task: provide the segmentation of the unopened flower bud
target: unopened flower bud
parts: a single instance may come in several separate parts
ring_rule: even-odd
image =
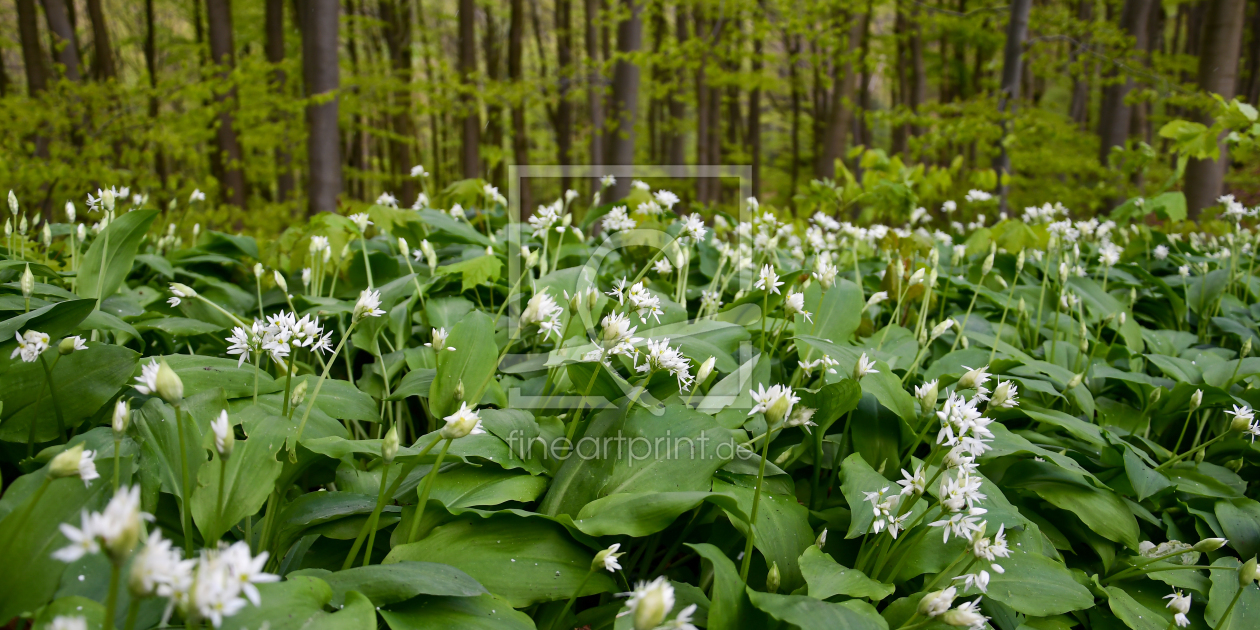
[[[1215,551],[1223,546],[1227,543],[1227,540],[1223,538],[1208,538],[1200,541],[1194,545],[1193,550],[1202,553],[1207,553]]]
[[[156,393],[165,401],[169,404],[178,404],[183,398],[184,391],[182,381],[176,372],[163,360],[160,365],[156,378]]]
[[[403,257],[410,257],[410,249],[408,244],[405,238],[399,237],[398,240],[398,247],[400,252]]]
[[[1156,403],[1161,399],[1162,395],[1162,387],[1155,387],[1148,396],[1148,405],[1152,405]]]
[[[817,547],[821,549],[825,547],[827,538],[827,533],[828,531],[825,527],[819,534],[816,539],[815,543]]]
[[[791,409],[792,401],[789,392],[779,397],[765,410],[765,416],[767,421],[771,427],[776,426],[781,423]]]
[[[766,580],[766,591],[770,593],[777,593],[781,580],[781,574],[777,562],[773,562],[771,567],[768,572]]]
[[[275,270],[273,274],[276,284],[282,291],[287,293],[287,282],[283,275],[279,270]]]
[[[964,609],[962,607],[949,610],[942,615],[942,619],[947,625],[958,627],[981,627],[985,624],[986,618],[970,608]]]
[[[1190,399],[1190,411],[1192,412],[1196,410],[1201,406],[1202,402],[1203,395],[1202,390],[1197,389],[1192,395]]]
[[[464,401],[466,392],[464,384],[461,378],[457,383],[456,387],[453,393],[454,401],[456,402],[460,402]]]
[[[253,272],[256,278],[261,278],[265,270],[264,266],[260,263],[256,263],[253,267]]]
[[[1025,250],[1021,249],[1017,255],[1016,262],[1016,278],[1020,274],[1025,263]]]
[[[917,611],[921,616],[930,617],[937,617],[949,611],[956,596],[956,590],[953,586],[939,591],[935,591],[927,594],[920,600]]]
[[[120,436],[125,434],[130,422],[131,415],[129,401],[120,398],[116,403],[111,421],[112,428],[116,435]]]
[[[1257,559],[1254,557],[1245,562],[1239,569],[1238,575],[1238,579],[1240,587],[1245,587],[1256,581],[1257,577]]]
[[[1074,375],[1067,384],[1064,390],[1065,392],[1074,388],[1080,385],[1083,381],[1084,377],[1084,373],[1080,373]]]
[[[302,404],[308,391],[308,380],[304,380],[297,385],[296,385],[290,395],[290,407],[295,408]]]
[[[20,286],[22,294],[25,299],[29,299],[33,295],[35,280],[28,263],[27,264],[20,279]]]
[[[1249,356],[1252,348],[1252,339],[1253,338],[1249,337],[1243,342],[1239,357],[1240,359]]]
[[[392,463],[399,449],[400,443],[399,437],[397,429],[397,425],[393,425],[387,432],[382,441],[381,448],[381,454],[383,461],[387,464]]]
[[[19,212],[19,205],[16,196],[11,189],[8,193],[8,203],[10,211],[13,215],[17,215]]]
[[[1118,325],[1122,327],[1126,324],[1127,316],[1125,312],[1121,311],[1118,315]]]
[[[701,364],[697,372],[695,384],[698,386],[704,382],[712,373],[715,367],[716,357],[711,356]]]
[[[53,458],[49,465],[48,474],[50,478],[55,479],[69,477],[80,476],[80,462],[83,456],[85,445],[81,442],[74,446],[64,450]]]
[[[995,255],[995,249],[991,247],[989,254],[987,255],[982,264],[982,276],[988,275],[992,271]]]

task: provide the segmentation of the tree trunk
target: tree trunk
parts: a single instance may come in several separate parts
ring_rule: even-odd
[[[1245,94],[1248,102],[1254,105],[1260,101],[1260,6],[1256,6],[1252,16],[1251,29],[1251,39],[1248,58],[1249,74]]]
[[[600,13],[600,0],[585,0],[585,43],[588,65],[588,111],[590,119],[590,165],[602,165],[606,162],[605,135],[604,102],[605,83],[601,68],[602,57],[598,30],[596,26],[596,18]],[[517,3],[522,0],[512,0]]]
[[[392,165],[393,181],[399,193],[399,199],[405,203],[409,203],[416,198],[415,179],[410,176],[410,170],[413,165],[412,146],[416,136],[413,114],[412,91],[412,3],[406,0],[400,3],[395,0],[380,0],[379,8],[396,88],[393,97],[393,110],[390,115],[393,135],[389,140],[390,161]]]
[[[795,209],[795,197],[799,180],[799,175],[801,163],[800,134],[801,103],[802,93],[801,82],[799,74],[799,56],[801,49],[800,37],[784,33],[784,47],[788,52],[788,65],[791,103],[790,132],[791,154],[789,202]]]
[[[242,150],[234,128],[231,110],[235,100],[235,88],[216,92],[215,101],[220,109],[216,131],[217,154],[216,159],[219,163],[219,171],[223,174],[222,189],[222,200],[239,208],[245,208],[245,183],[242,167]],[[234,42],[230,0],[207,0],[206,9],[212,62],[223,70],[218,74],[221,81],[228,82],[234,63]]]
[[[511,0],[508,49],[508,79],[514,86],[515,94],[511,109],[512,142],[513,158],[518,167],[529,165],[529,145],[525,109],[526,91],[520,86],[523,79],[523,44],[525,23],[524,12],[524,0]],[[520,218],[523,222],[531,216],[534,210],[532,187],[528,178],[520,177],[519,182]],[[591,28],[588,18],[588,29]]]
[[[461,170],[464,178],[478,178],[481,172],[480,147],[480,114],[475,92],[477,87],[474,83],[476,68],[476,35],[475,22],[476,0],[458,0],[458,68],[461,84],[462,147],[461,156]]]
[[[684,132],[686,125],[686,105],[681,96],[685,88],[686,80],[680,72],[671,82],[670,92],[667,101],[670,122],[667,134],[667,152],[666,163],[673,165],[685,165],[685,146],[686,136]],[[675,29],[676,49],[681,51],[689,38],[688,21],[685,10],[681,5],[675,5]]]
[[[336,212],[342,184],[338,116],[339,62],[339,5],[338,0],[302,0],[303,20],[303,75],[307,97],[323,97],[306,106],[308,132],[308,213]]]
[[[1119,71],[1115,70],[1108,73],[1113,78],[1113,82],[1105,87],[1103,93],[1098,131],[1100,139],[1100,162],[1106,166],[1113,147],[1124,147],[1130,131],[1132,107],[1125,104],[1125,98],[1135,85],[1126,72],[1122,80],[1114,83],[1114,78]],[[1125,0],[1120,23],[1121,28],[1135,40],[1135,50],[1146,50],[1149,15],[1153,0]]]
[[[1239,60],[1241,55],[1245,0],[1209,0],[1203,22],[1198,81],[1200,90],[1219,95],[1227,101],[1235,96]],[[1218,161],[1190,159],[1186,169],[1185,194],[1190,215],[1196,218],[1201,210],[1216,203],[1223,190],[1224,179],[1229,163],[1226,146],[1218,140],[1220,155]],[[1214,122],[1209,113],[1200,112],[1198,121],[1210,126]]]
[[[753,197],[761,198],[761,163],[762,159],[761,124],[761,85],[763,71],[764,35],[762,28],[763,23],[760,19],[765,13],[765,0],[759,0],[757,12],[753,20],[753,53],[751,61],[752,79],[752,87],[749,93],[748,108],[748,121],[746,134],[750,165],[751,192]]]
[[[272,90],[283,95],[287,79],[286,73],[279,66],[285,59],[284,24],[284,0],[266,0],[264,29],[266,38],[265,45],[266,59],[275,66],[271,76]],[[285,146],[281,145],[274,150],[277,174],[276,201],[283,203],[293,195],[294,185],[294,177],[291,164],[292,159],[291,154]]]
[[[910,10],[908,28],[910,37],[909,50],[912,74],[910,80],[908,102],[911,112],[918,116],[920,107],[926,102],[927,85],[922,28],[919,18],[920,9],[916,6]],[[923,127],[918,124],[911,124],[910,129],[910,134],[916,137],[923,134]]]
[[[1009,132],[1009,120],[1017,109],[1022,68],[1022,50],[1027,32],[1030,8],[1032,0],[1013,0],[1008,24],[1003,61],[1001,88],[999,96],[999,113],[1002,118],[1002,137],[1005,138]],[[999,177],[1000,207],[1003,212],[1007,209],[1007,198],[1011,173],[1011,161],[1003,141],[999,155],[995,161],[994,167]]]
[[[87,6],[93,32],[94,64],[94,74],[99,81],[115,78],[117,73],[101,0],[87,0]]]
[[[506,181],[506,160],[502,148],[505,134],[502,101],[497,98],[487,98],[486,109],[485,144],[492,148],[486,159],[486,180],[497,187]],[[503,78],[501,58],[501,36],[500,25],[494,15],[492,5],[482,5],[485,18],[485,29],[483,39],[486,71],[485,75],[489,85],[497,86]]]
[[[867,0],[861,41],[860,56],[862,70],[860,75],[859,94],[859,113],[856,128],[860,130],[860,137],[855,141],[868,146],[874,145],[873,134],[867,118],[864,114],[872,110],[871,78],[869,66],[865,63],[870,54],[871,28],[873,9],[873,0]]]
[[[1072,99],[1070,104],[1069,115],[1078,125],[1082,129],[1087,129],[1091,90],[1091,72],[1088,68],[1093,64],[1086,63],[1073,80]],[[1093,21],[1093,8],[1094,0],[1078,0],[1077,9],[1077,17],[1081,22],[1088,23]],[[1082,58],[1079,47],[1073,45],[1069,54],[1069,63],[1074,64],[1078,63]]]
[[[144,54],[149,82],[149,86],[153,93],[148,98],[148,114],[150,118],[156,120],[159,114],[160,104],[157,95],[158,78],[157,73],[155,19],[154,0],[145,0],[145,18],[146,22],[145,31]],[[161,145],[157,144],[154,149],[154,157],[155,167],[162,189],[166,189],[168,178],[168,170],[164,151]]]
[[[571,9],[572,0],[555,0],[555,26],[556,30],[558,102],[556,106],[555,121],[558,163],[562,166],[561,188],[566,191],[571,187],[567,166],[572,163],[573,127],[573,105],[570,95],[576,76],[573,60],[573,45]]]
[[[908,50],[907,32],[909,25],[903,8],[899,3],[895,9],[894,26],[896,64],[893,103],[904,108],[909,106],[911,62],[911,56]],[[892,133],[891,153],[896,155],[904,154],[908,147],[909,127],[905,124],[898,124],[893,128]]]
[[[711,145],[709,139],[711,109],[709,103],[712,94],[707,79],[707,66],[709,61],[711,46],[705,45],[702,50],[696,73],[697,130],[696,137],[697,165],[707,165],[713,163],[708,153]],[[709,30],[709,25],[704,13],[704,8],[698,6],[693,8],[696,36],[703,41]],[[699,176],[696,181],[696,198],[701,204],[710,202],[709,189],[710,179]]]
[[[642,27],[642,0],[621,0],[628,11],[628,16],[617,25],[617,59],[614,67],[612,109],[616,127],[611,146],[611,162],[616,165],[630,166],[634,163],[635,127],[637,117],[640,76],[640,68],[629,56],[639,51],[641,45]],[[628,194],[631,181],[629,177],[618,177],[613,199],[622,199]]]
[[[73,82],[80,82],[81,76],[78,61],[78,55],[77,38],[66,7],[66,0],[44,0],[45,15],[51,36],[53,59],[62,66],[65,78]]]
[[[837,64],[833,81],[831,101],[822,150],[817,160],[816,173],[821,178],[835,179],[836,175],[835,161],[843,158],[846,148],[847,135],[852,125],[853,104],[856,88],[857,78],[853,66],[853,60],[859,48],[865,20],[860,16],[848,16],[849,27],[846,38],[843,62]]]
[[[47,63],[39,42],[38,11],[34,0],[16,0],[19,32],[28,90],[28,95],[33,97],[47,89],[48,75]]]

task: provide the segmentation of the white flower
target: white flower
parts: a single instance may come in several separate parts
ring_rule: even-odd
[[[281,577],[262,571],[270,554],[266,551],[262,551],[258,556],[251,556],[250,548],[246,541],[237,541],[222,552],[221,560],[228,566],[228,576],[235,581],[237,587],[254,606],[261,606],[260,593],[254,584],[274,582],[278,581]]]
[[[229,344],[226,354],[233,355],[238,355],[238,367],[251,358],[251,353],[260,351],[261,345],[260,341],[263,331],[263,326],[259,321],[255,320],[250,331],[238,326],[233,328],[232,333],[226,340]]]
[[[987,589],[990,579],[990,574],[985,570],[980,570],[975,573],[963,574],[955,577],[953,581],[961,581],[963,593],[974,588],[981,593],[987,593]]]
[[[81,616],[56,616],[49,626],[49,630],[87,630],[88,626],[85,617]]]
[[[669,261],[666,257],[660,257],[655,263],[653,267],[654,271],[661,276],[665,276],[673,272],[673,268]]]
[[[153,395],[157,390],[157,376],[160,366],[156,359],[152,359],[147,365],[142,366],[142,371],[141,376],[135,378],[136,383],[133,387],[143,395]]]
[[[966,627],[970,630],[982,630],[985,626],[989,618],[979,613],[979,602],[982,600],[978,597],[975,601],[963,603],[953,610],[946,611],[942,616],[943,621],[949,625],[957,627]]]
[[[348,218],[356,225],[361,233],[366,231],[367,227],[375,224],[369,220],[369,216],[365,213],[358,213],[349,216]]]
[[[988,365],[985,366],[975,369],[964,366],[963,367],[968,370],[958,381],[956,387],[959,389],[981,389],[991,376],[987,372]]]
[[[615,186],[616,182],[616,177],[612,175],[604,175],[600,177],[601,187],[606,188]]]
[[[693,239],[696,243],[703,241],[707,231],[703,219],[697,214],[693,213],[685,217],[682,221],[682,228],[679,234],[681,238]]]
[[[661,206],[668,210],[672,210],[673,206],[679,202],[679,197],[671,191],[665,190],[659,190],[654,193],[654,200]]]
[[[797,292],[789,292],[786,297],[784,304],[785,313],[789,317],[799,313],[808,321],[812,322],[812,314],[804,310],[804,297],[803,293]]]
[[[946,200],[942,205],[942,211],[948,214],[953,212],[957,210],[957,205],[955,201],[951,200]]]
[[[1099,249],[1100,253],[1099,262],[1108,267],[1115,266],[1120,260],[1121,252],[1120,248],[1110,241],[1102,243]]]
[[[826,261],[820,260],[816,262],[815,269],[813,273],[814,278],[818,280],[824,289],[829,288],[834,284],[839,269],[834,265]]]
[[[686,358],[678,349],[670,347],[668,337],[658,341],[648,341],[643,363],[638,365],[636,357],[636,372],[667,371],[677,379],[680,390],[688,390],[694,378],[690,375],[690,359]]]
[[[28,330],[24,335],[14,332],[18,345],[10,355],[10,359],[16,358],[20,355],[22,361],[29,363],[36,361],[48,347],[50,339],[49,335],[33,330]]]
[[[1154,255],[1157,260],[1165,260],[1168,256],[1170,252],[1169,248],[1165,245],[1162,244],[1155,247],[1154,251]]]
[[[81,528],[76,528],[64,522],[59,527],[63,535],[69,540],[71,544],[56,551],[52,554],[53,558],[66,563],[74,562],[86,555],[99,553],[100,547],[94,528],[95,519],[84,509],[81,513]]]
[[[922,409],[924,413],[935,409],[939,393],[938,381],[935,379],[920,386],[915,386],[915,396],[919,401]]]
[[[990,193],[976,189],[972,189],[966,194],[965,199],[971,203],[988,201],[992,199],[992,195]]]
[[[638,582],[632,592],[622,594],[630,597],[626,604],[628,610],[617,616],[631,614],[633,621],[633,629],[638,630],[651,630],[658,627],[672,609],[675,603],[674,590],[669,580],[663,576],[659,576],[650,582]]]
[[[429,176],[429,174],[422,165],[416,165],[411,168],[410,173],[412,177],[424,178]]]
[[[934,340],[938,338],[955,325],[955,321],[951,318],[948,318],[933,327],[930,334],[930,340]]]
[[[936,617],[942,615],[951,608],[953,600],[956,596],[956,590],[953,586],[948,588],[926,594],[920,601],[917,609],[920,615],[928,617]]]
[[[783,285],[784,283],[780,281],[778,276],[771,265],[767,264],[762,267],[759,274],[759,278],[754,286],[758,289],[776,294],[780,293],[778,287]]]
[[[454,413],[444,418],[447,424],[440,429],[439,434],[443,439],[458,439],[468,435],[485,434],[485,430],[481,425],[481,421],[477,411],[469,407],[467,401],[463,401],[460,408]]]
[[[380,292],[372,289],[364,289],[361,293],[353,312],[353,319],[356,321],[366,317],[378,317],[384,314],[384,311],[380,309],[381,299]]]
[[[596,555],[592,563],[592,569],[601,568],[609,572],[614,572],[622,568],[617,558],[625,554],[617,552],[621,543],[615,543],[606,549],[599,551]]]
[[[206,199],[205,193],[198,189],[194,189],[189,198],[189,203],[196,201],[205,201]]]
[[[1187,616],[1191,606],[1191,597],[1183,594],[1180,590],[1176,590],[1171,594],[1167,595],[1163,598],[1170,600],[1165,607],[1175,612],[1174,621],[1178,627],[1184,627],[1189,626],[1190,622]]]
[[[628,286],[624,278],[616,282],[612,291],[608,291],[607,295],[618,299],[619,305],[629,301],[631,307],[635,309],[642,322],[646,322],[646,316],[651,314],[659,323],[659,316],[665,312],[660,307],[660,298],[653,295],[645,288],[642,281]]]
[[[872,294],[866,303],[863,309],[865,312],[865,310],[877,305],[889,298],[887,291],[880,291]]]
[[[386,206],[394,208],[398,208],[397,198],[389,192],[383,192],[377,198],[375,203],[378,205]],[[361,229],[365,229],[365,227],[361,227]]]
[[[177,590],[186,589],[191,581],[193,568],[196,564],[196,560],[182,560],[182,552],[177,548],[172,548],[172,543],[162,537],[160,530],[156,529],[150,533],[145,545],[136,555],[131,567],[128,585],[133,596],[145,597],[155,595],[165,597],[172,597]]]
[[[910,494],[921,495],[924,493],[927,481],[925,471],[921,464],[912,475],[903,468],[902,473],[903,479],[896,482],[902,486],[901,494]]]
[[[430,347],[437,351],[445,350],[456,351],[456,347],[447,347],[446,342],[449,335],[448,331],[444,328],[433,328],[431,333],[432,341],[424,344],[426,347]]]
[[[874,369],[876,364],[874,360],[868,358],[867,354],[864,351],[855,364],[853,374],[854,380],[860,380],[867,374],[879,373],[879,371]]]
[[[1188,277],[1190,273],[1190,269],[1189,265],[1182,265],[1178,267],[1178,272],[1181,277],[1184,278]]]
[[[690,604],[677,613],[676,618],[659,627],[670,630],[697,630],[697,627],[691,622],[698,605],[696,604]]]
[[[791,387],[776,384],[767,389],[759,382],[757,390],[748,390],[755,404],[747,415],[751,416],[757,413],[764,413],[771,427],[790,416],[794,405],[799,402],[799,398],[794,393]]]
[[[958,512],[953,514],[948,518],[929,523],[929,527],[941,527],[943,531],[943,542],[947,542],[951,534],[956,537],[970,539],[973,533],[981,527],[979,517],[988,511],[982,508],[975,508],[965,512]]]
[[[989,406],[998,409],[1009,409],[1018,406],[1018,387],[1011,381],[999,381],[989,402]]]
[[[650,186],[644,182],[640,180],[632,180],[631,187],[637,189],[644,191],[650,191]]]
[[[220,414],[216,419],[211,421],[211,427],[214,437],[216,450],[222,458],[226,459],[230,454],[234,440],[232,433],[232,427],[226,410],[221,410]]]
[[[626,206],[622,205],[613,207],[602,219],[602,226],[605,232],[611,233],[618,231],[634,229],[637,225],[636,221],[628,216]]]

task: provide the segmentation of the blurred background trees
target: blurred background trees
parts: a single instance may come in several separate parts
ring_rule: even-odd
[[[1016,214],[1026,205],[1060,201],[1077,213],[1105,212],[1130,197],[1184,189],[1191,215],[1231,192],[1250,205],[1260,201],[1260,171],[1249,143],[1226,148],[1226,132],[1249,134],[1237,124],[1213,127],[1223,107],[1210,93],[1254,104],[1260,95],[1260,2],[1243,0],[923,0],[116,0],[0,0],[0,183],[50,214],[98,186],[123,185],[161,205],[183,206],[194,188],[208,192],[213,219],[240,229],[284,226],[294,216],[373,201],[387,191],[409,206],[423,189],[411,167],[424,164],[430,196],[461,178],[481,178],[507,191],[508,164],[750,164],[753,192],[763,203],[803,210],[819,192],[850,181],[905,186],[931,213],[975,187],[995,194]],[[739,182],[701,179],[675,189],[688,204],[734,203]],[[527,180],[521,190],[524,212],[574,186],[589,194],[590,182],[567,178]],[[869,218],[891,211],[860,198],[844,211]],[[1246,124],[1248,109],[1234,105],[1232,122]]]

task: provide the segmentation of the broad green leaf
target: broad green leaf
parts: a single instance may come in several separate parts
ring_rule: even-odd
[[[137,413],[133,413],[133,422],[146,459],[157,466],[163,491],[173,495],[181,503],[187,498],[183,496],[184,460],[181,455],[179,427],[174,409],[157,398],[151,398]],[[196,480],[201,467],[207,460],[207,453],[203,447],[203,432],[198,423],[185,409],[179,416],[183,429],[183,452],[187,460],[187,473],[191,479]]]
[[[620,493],[597,499],[585,505],[574,520],[575,526],[583,532],[595,536],[624,535],[642,537],[664,530],[682,514],[695,508],[705,501],[714,503],[746,520],[735,500],[726,495],[706,492],[645,492],[641,493]]]
[[[509,502],[532,503],[547,489],[548,478],[534,476],[527,473],[506,470],[492,466],[474,466],[462,465],[442,472],[434,483],[430,496],[449,508],[459,508],[479,506],[494,506]]]
[[[356,592],[347,593],[343,607],[335,612],[326,612],[325,607],[330,603],[333,594],[329,585],[321,580],[310,577],[294,577],[281,582],[258,585],[261,606],[247,605],[234,615],[225,619],[220,630],[256,630],[265,624],[272,630],[376,630],[376,616],[371,600]]]
[[[873,394],[880,403],[908,422],[913,421],[917,413],[914,399],[903,387],[899,377],[894,374],[887,364],[881,361],[876,361],[877,373],[867,375],[859,382],[863,391]],[[814,337],[803,336],[797,337],[797,341],[829,356],[840,364],[835,366],[836,374],[826,374],[827,382],[838,382],[852,374],[854,366],[862,353],[860,350],[835,345]]]
[[[1137,549],[1139,532],[1135,517],[1123,500],[1114,491],[1094,487],[1079,475],[1046,463],[1024,460],[1013,464],[1007,471],[1003,480],[1006,485],[1029,488],[1052,504],[1077,516],[1098,535],[1133,549]]]
[[[59,406],[67,431],[94,416],[130,380],[138,355],[134,351],[120,346],[91,342],[88,349],[60,357],[55,350],[46,351],[42,358],[52,367],[53,389],[48,388],[46,375],[41,362],[26,363],[17,358],[10,359],[7,355],[0,356],[0,381],[4,384],[0,391],[0,440],[11,442],[26,442],[31,434],[31,424],[35,423],[34,439],[40,443],[56,439],[58,435],[57,412]]]
[[[224,464],[217,452],[212,452],[212,459],[199,470],[191,504],[193,519],[205,540],[216,540],[241,520],[258,512],[267,500],[282,469],[282,465],[275,457],[285,442],[285,437],[279,428],[264,424],[262,430],[255,430],[248,439],[237,440],[231,455]],[[287,420],[281,417],[273,417],[271,422],[288,424]]]
[[[1172,617],[1151,610],[1137,601],[1120,587],[1110,586],[1105,588],[1108,595],[1108,603],[1112,612],[1132,630],[1163,630],[1169,625],[1165,617]]]
[[[16,347],[15,334],[33,330],[48,334],[53,341],[74,331],[79,325],[95,308],[95,300],[70,300],[49,305],[0,321],[0,354],[7,356]]]
[[[159,363],[165,361],[179,375],[184,387],[185,396],[191,396],[208,389],[223,388],[228,398],[237,398],[252,396],[257,373],[259,394],[265,394],[283,390],[283,382],[277,382],[265,371],[255,372],[254,367],[248,363],[238,366],[238,360],[197,355],[172,354],[172,355],[146,357],[140,361],[134,376],[140,376],[140,367],[155,361]]]
[[[865,499],[864,492],[876,492],[896,486],[895,484],[874,470],[859,453],[852,453],[841,463],[841,473],[843,480],[841,490],[848,503],[852,516],[845,539],[858,537],[868,532],[874,519],[870,504]]]
[[[492,284],[498,280],[501,274],[502,262],[497,256],[481,256],[475,258],[436,268],[438,273],[451,274],[460,274],[462,279],[462,292],[486,283]]]
[[[888,630],[888,624],[877,615],[864,614],[844,605],[822,601],[809,596],[797,595],[784,595],[759,592],[749,588],[748,595],[754,606],[780,621],[786,622],[803,630],[833,630],[840,628],[847,630]]]
[[[130,272],[140,243],[159,211],[155,210],[135,210],[119,216],[95,237],[79,264],[77,294],[85,298],[102,300],[114,294]]]
[[[455,393],[461,382],[465,393],[464,400],[477,401],[493,376],[499,349],[494,342],[494,325],[489,316],[482,312],[476,311],[463,318],[453,327],[447,340],[447,345],[458,349],[453,352],[441,352],[437,358],[436,376],[431,386],[429,398],[431,415],[440,419],[456,411],[460,405],[456,400]]]
[[[1248,585],[1242,594],[1238,595],[1239,584],[1237,570],[1242,564],[1236,557],[1224,556],[1212,562],[1211,566],[1228,568],[1233,570],[1210,570],[1211,584],[1208,603],[1203,617],[1214,630],[1248,630],[1254,627],[1255,620],[1260,613],[1260,589]],[[1237,594],[1238,600],[1229,618],[1222,623],[1222,616]]]
[[[895,589],[894,586],[873,580],[860,571],[842,566],[832,557],[815,546],[809,546],[799,558],[799,564],[804,578],[808,586],[808,593],[811,598],[825,599],[838,595],[860,598],[867,598],[877,602],[892,594]]]
[[[737,567],[720,549],[710,544],[704,543],[696,544],[686,543],[691,548],[712,567],[713,583],[707,621],[711,630],[737,630],[745,628],[765,628],[769,621],[761,611],[754,608],[745,589],[744,581],[740,579]]]
[[[391,630],[425,630],[445,628],[458,628],[462,630],[535,630],[535,624],[529,616],[513,609],[510,603],[497,595],[487,594],[474,597],[420,596],[380,612]]]
[[[510,514],[502,513],[487,518],[464,516],[435,528],[425,537],[415,542],[395,547],[384,560],[384,564],[407,561],[435,562],[454,566],[484,585],[490,592],[505,598],[515,607],[523,607],[542,602],[568,599],[589,574],[594,553],[571,539],[561,525],[539,518],[523,519]],[[613,591],[617,586],[605,573],[599,572],[591,576],[581,588],[580,596]]]
[[[474,304],[465,298],[459,296],[434,298],[427,302],[425,311],[430,324],[434,328],[444,328],[448,331],[474,308]]]
[[[488,592],[482,586],[466,574],[448,565],[424,562],[400,562],[395,564],[362,566],[335,572],[319,569],[308,569],[290,573],[289,577],[306,576],[318,578],[327,583],[334,593],[330,605],[336,607],[342,604],[347,593],[353,591],[363,594],[377,607],[400,603],[419,595],[427,595],[445,597],[475,597]]]
[[[32,630],[50,630],[65,627],[61,625],[54,626],[54,621],[60,617],[72,618],[76,617],[85,619],[87,630],[101,630],[105,628],[104,619],[106,612],[104,606],[99,602],[80,596],[60,597],[38,611],[32,625]]]
[[[214,323],[181,317],[164,317],[144,320],[136,323],[134,328],[140,331],[153,330],[160,331],[176,337],[183,337],[220,332],[224,327]]]
[[[278,533],[278,541],[277,548],[286,549],[294,541],[303,536],[307,530],[343,519],[351,519],[369,514],[374,508],[376,501],[375,496],[346,492],[311,492],[301,496],[284,506],[276,526]]]
[[[423,223],[444,233],[443,238],[450,241],[480,245],[484,247],[492,245],[491,240],[466,223],[460,222],[446,213],[430,209],[423,209],[419,214]]]
[[[805,311],[812,313],[812,323],[798,315],[795,327],[796,335],[807,335],[827,340],[838,345],[846,345],[852,342],[853,337],[859,326],[865,301],[856,284],[846,279],[837,279],[830,289],[823,290],[820,283],[815,283],[805,290]],[[802,360],[818,359],[822,354],[818,351],[807,347],[803,349]],[[798,347],[798,353],[802,352]]]
[[[808,510],[797,502],[796,497],[767,493],[763,488],[757,513],[754,531],[754,546],[765,558],[767,565],[778,562],[781,574],[781,588],[786,592],[792,592],[804,582],[797,558],[814,542],[814,534],[808,523]],[[748,523],[740,517],[752,514],[753,488],[738,486],[714,480],[714,491],[736,498],[742,514],[732,514],[732,524],[746,536]]]
[[[1216,502],[1215,511],[1217,518],[1229,541],[1229,545],[1238,551],[1240,558],[1253,558],[1260,552],[1260,503],[1250,498],[1237,498],[1230,500],[1220,500]]]
[[[1020,532],[1012,532],[1011,556],[997,560],[1005,572],[990,571],[991,580],[988,589],[988,597],[1003,603],[1018,612],[1037,617],[1049,616],[1092,607],[1094,600],[1090,591],[1076,581],[1066,566],[1034,551],[1035,546],[1031,541],[1041,542],[1031,536],[1013,535]],[[1040,531],[1033,530],[1034,535],[1040,538]]]

